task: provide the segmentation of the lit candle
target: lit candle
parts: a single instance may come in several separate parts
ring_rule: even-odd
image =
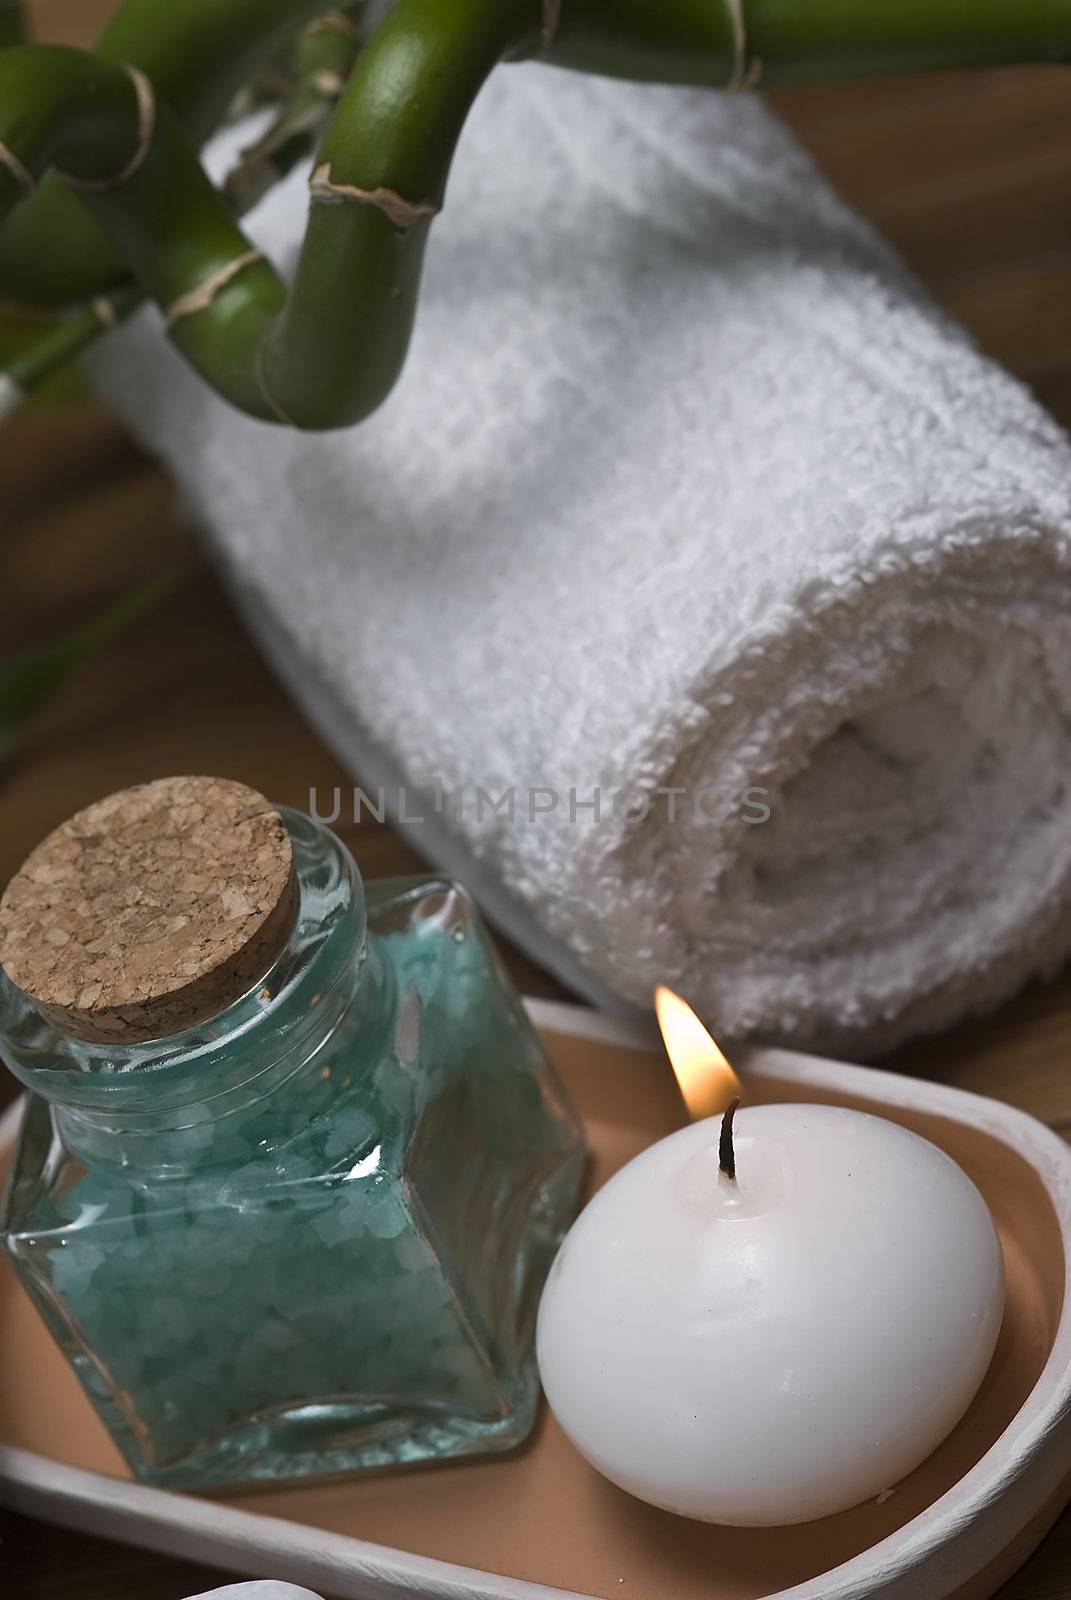
[[[734,1525],[769,1526],[809,1521],[847,1508],[891,1488],[930,1454],[964,1414],[991,1361],[1004,1309],[1003,1261],[991,1216],[977,1189],[951,1157],[920,1137],[878,1116],[825,1105],[762,1105],[711,1118],[740,1092],[727,1061],[683,1001],[661,990],[658,1008],[666,1043],[690,1109],[700,1107],[703,1119],[654,1144],[614,1176],[588,1204],[561,1246],[541,1303],[536,1344],[545,1392],[559,1423],[583,1455],[604,1475],[642,1500],[691,1517]]]

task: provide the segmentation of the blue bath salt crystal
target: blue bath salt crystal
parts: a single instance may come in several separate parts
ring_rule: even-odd
[[[136,1069],[108,1078],[108,1104],[80,1099],[93,1072],[73,1071],[21,1010],[18,991],[0,989],[0,1038],[33,1093],[3,1225],[17,1271],[137,1476],[156,1484],[194,1488],[285,1480],[508,1449],[528,1435],[538,1394],[531,1344],[541,1282],[574,1209],[585,1155],[576,1118],[464,892],[440,880],[368,886],[367,927],[344,892],[352,864],[327,830],[287,813],[302,884],[302,945],[275,999],[241,1001],[233,1027],[144,1066],[160,1083],[156,1103]]]

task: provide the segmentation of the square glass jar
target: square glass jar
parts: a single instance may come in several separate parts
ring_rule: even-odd
[[[511,1448],[529,1434],[539,1391],[531,1346],[538,1291],[576,1202],[585,1151],[579,1123],[466,893],[438,878],[362,884],[351,855],[329,829],[285,809],[300,893],[298,914],[284,951],[251,990],[207,1023],[150,1044],[99,1046],[64,1035],[0,972],[0,1043],[5,1061],[32,1091],[3,1211],[4,1240],[20,1277],[137,1477],[162,1487],[246,1486]]]

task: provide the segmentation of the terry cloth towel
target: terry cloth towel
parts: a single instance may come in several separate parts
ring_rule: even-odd
[[[496,72],[466,126],[443,217],[434,226],[412,356],[390,402],[359,430],[309,437],[241,418],[208,394],[164,344],[155,310],[105,346],[94,366],[106,396],[170,465],[270,657],[374,802],[378,787],[405,787],[403,824],[423,851],[470,885],[497,922],[580,991],[605,1003],[646,1005],[657,980],[679,989],[716,1030],[868,1054],[992,1004],[1071,948],[1071,449],[1022,388],[980,355],[828,186],[763,105],[745,98],[592,79],[530,64]],[[249,231],[280,265],[292,265],[308,199],[297,173],[254,214]],[[213,152],[217,171],[231,160],[241,133]],[[413,793],[442,785],[440,814]]]
[[[194,1596],[191,1600],[321,1600],[313,1592],[288,1583],[275,1580],[258,1580],[233,1584]]]

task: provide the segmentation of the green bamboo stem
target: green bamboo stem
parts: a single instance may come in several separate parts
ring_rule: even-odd
[[[102,336],[121,324],[144,302],[139,288],[128,284],[95,299],[86,306],[71,314],[25,350],[9,360],[0,375],[0,418],[13,411],[59,372],[76,360]]]
[[[164,309],[173,342],[211,387],[251,415],[319,429],[360,421],[386,397],[402,365],[410,334],[429,222],[441,205],[454,146],[474,97],[497,61],[538,52],[564,65],[678,82],[739,85],[759,75],[769,84],[925,65],[1064,59],[1071,34],[1071,0],[942,0],[940,12],[919,0],[808,0],[807,6],[777,0],[667,0],[567,0],[561,13],[555,0],[399,0],[372,38],[351,76],[316,160],[307,230],[291,292],[253,249],[202,172],[187,135],[167,106],[157,103],[152,139],[145,140],[130,74],[103,59],[51,47],[25,47],[0,53],[0,137],[15,160],[0,170],[0,214],[16,200],[20,166],[38,176],[53,164],[74,180],[105,180],[80,198],[144,291]]]
[[[441,204],[453,149],[472,100],[499,58],[537,45],[543,12],[537,0],[400,0],[359,60],[321,147],[308,229],[290,301],[275,271],[255,253],[205,176],[169,108],[157,103],[152,140],[120,183],[81,192],[81,198],[148,294],[165,310],[176,346],[215,389],[248,414],[309,427],[341,426],[360,419],[381,402],[397,377],[409,339],[428,223]],[[137,102],[130,75],[103,59],[56,47],[35,46],[0,54],[0,138],[35,177],[51,164],[76,180],[104,180],[128,167],[139,145]],[[15,177],[0,169],[0,212],[19,195]]]
[[[361,45],[360,5],[329,13],[308,25],[298,41],[296,52],[296,79],[269,128],[255,143],[242,152],[242,159],[228,176],[222,189],[226,198],[238,215],[251,210],[263,195],[305,154],[311,139],[320,136],[343,91]]]
[[[293,287],[282,313],[268,325],[256,356],[271,414],[302,427],[325,428],[357,422],[376,408],[391,390],[407,352],[430,221],[442,206],[450,164],[465,119],[485,79],[502,58],[538,48],[544,12],[538,0],[398,0],[361,55],[316,157],[309,217]]]
[[[757,57],[776,66],[770,81],[784,84],[889,75],[904,72],[987,67],[1025,63],[1066,63],[1071,57],[1071,4],[1066,0],[865,0],[807,0],[806,4],[786,4],[781,0],[747,0],[749,40]]]
[[[126,283],[76,310],[0,370],[0,423],[50,380],[141,307],[145,298],[139,287]],[[339,95],[325,81],[311,82],[309,97],[300,78],[270,131],[282,136],[263,140],[246,153],[224,182],[223,190],[237,215],[253,207],[273,183],[280,181],[310,150]],[[311,41],[319,36],[324,42],[299,54],[306,75],[318,77],[327,71],[348,73],[361,43],[357,27],[318,26],[315,22],[307,31]],[[319,115],[306,119],[294,115],[295,106],[315,100]]]
[[[650,81],[722,87],[746,75],[750,85],[774,86],[917,71],[1071,60],[1071,0],[738,0],[562,0],[559,25],[546,53],[547,61],[590,72]],[[743,35],[745,63],[738,60],[738,30]]]
[[[188,574],[176,571],[164,574],[130,589],[102,610],[61,635],[34,646],[19,655],[0,661],[0,763],[4,762],[27,725],[77,671],[175,593]]]
[[[160,99],[166,100],[198,146],[213,131],[240,87],[326,7],[329,0],[165,0],[126,0],[101,36],[96,52],[106,60],[137,67],[151,80]],[[62,306],[89,299],[113,286],[125,276],[125,263],[87,214],[77,196],[49,175],[31,198],[14,210],[0,229],[0,294],[34,306]]]

